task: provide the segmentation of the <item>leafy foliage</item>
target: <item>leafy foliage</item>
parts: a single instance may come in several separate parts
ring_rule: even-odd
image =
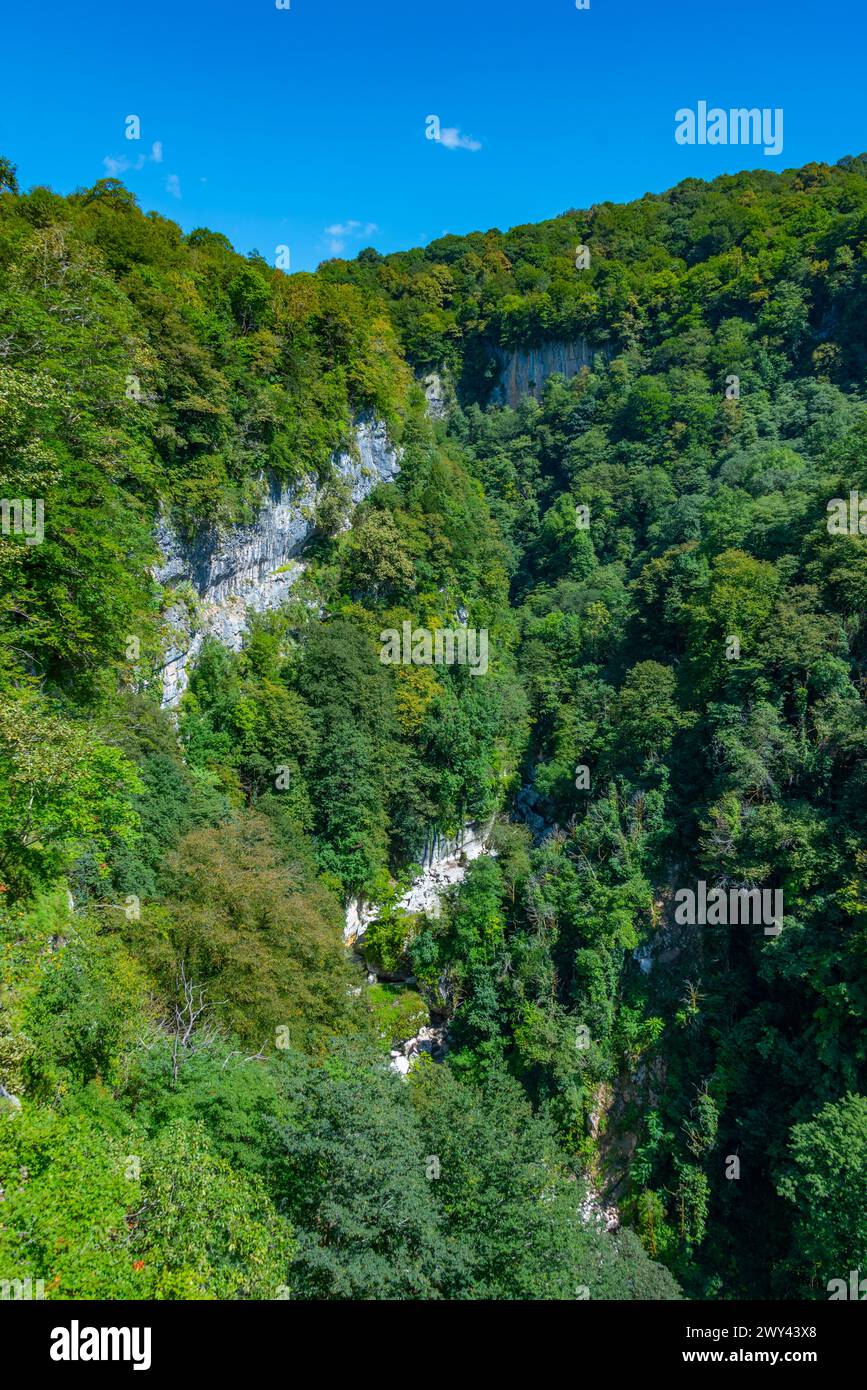
[[[186,235],[110,178],[64,199],[41,187],[22,193],[9,161],[0,161],[0,493],[45,503],[40,544],[4,521],[0,557],[0,1276],[43,1279],[49,1298],[534,1298],[814,1297],[864,1263],[865,911],[867,543],[858,527],[829,531],[828,501],[866,492],[867,159],[796,170],[742,173],[512,229],[445,238],[403,254],[328,261],[315,275],[285,276],[203,228]],[[324,484],[303,573],[285,606],[251,621],[240,652],[204,642],[176,723],[153,699],[167,597],[153,581],[154,521],[167,515],[183,533],[251,519],[267,476],[283,483],[314,475]],[[473,863],[436,918],[406,916],[398,901],[432,837],[496,818],[492,854]],[[354,509],[329,464],[360,416],[375,413],[401,450],[400,474]],[[675,893],[698,882],[783,893],[784,931],[678,921]],[[491,668],[383,664],[380,634],[404,627],[485,629]],[[505,406],[497,387],[514,351],[571,344],[588,365]],[[447,1058],[397,1078],[382,1054],[430,1017],[448,1029]],[[341,909],[352,895],[379,903],[364,956],[387,979],[369,987],[342,945]],[[458,401],[445,422],[428,422],[415,375],[435,368]],[[593,1191],[616,1191],[623,1225],[611,1234],[592,1217]],[[591,247],[590,269],[575,271],[577,243]]]

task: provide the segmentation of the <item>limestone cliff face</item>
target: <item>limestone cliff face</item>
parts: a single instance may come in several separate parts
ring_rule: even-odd
[[[440,915],[440,897],[448,887],[465,879],[468,864],[483,854],[491,853],[489,842],[493,822],[485,824],[470,822],[464,826],[455,838],[447,838],[435,833],[425,847],[421,860],[421,872],[412,882],[408,890],[396,903],[406,913],[425,913],[432,918]],[[375,904],[354,897],[346,907],[344,939],[349,945],[360,943],[370,923],[376,919],[380,908]]]
[[[455,402],[455,396],[454,387],[450,378],[444,373],[433,371],[421,379],[426,401],[426,410],[429,418],[435,421],[443,420],[447,418]]]
[[[298,557],[313,531],[316,505],[322,490],[314,478],[292,485],[282,485],[272,478],[266,478],[267,492],[255,523],[223,532],[208,526],[190,540],[181,539],[166,520],[157,525],[156,536],[163,558],[154,575],[158,582],[170,590],[189,585],[197,598],[193,606],[181,601],[168,608],[166,623],[169,635],[162,674],[163,706],[174,707],[187,686],[188,671],[206,635],[213,635],[233,650],[239,650],[249,614],[273,609],[283,602],[305,567]],[[338,453],[332,461],[333,474],[348,485],[353,505],[361,501],[380,483],[393,479],[400,470],[399,456],[388,440],[385,423],[373,417],[364,417],[355,423],[355,449]]]
[[[529,394],[539,395],[543,384],[552,374],[560,374],[568,378],[574,376],[584,367],[592,367],[595,350],[583,337],[570,341],[548,341],[533,347],[510,350],[501,349],[496,353],[501,364],[500,380],[492,395],[492,402],[515,407],[523,397]]]

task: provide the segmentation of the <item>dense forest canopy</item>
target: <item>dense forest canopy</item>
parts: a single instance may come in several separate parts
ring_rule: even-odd
[[[47,1298],[827,1298],[829,1282],[867,1265],[867,711],[867,515],[859,527],[859,498],[867,498],[867,156],[782,172],[745,172],[511,229],[452,236],[394,256],[371,250],[289,276],[204,228],[185,234],[111,178],[69,196],[19,187],[12,164],[0,159],[0,674],[0,1279],[43,1280]],[[177,713],[159,707],[169,594],[154,579],[159,517],[185,536],[255,521],[266,481],[320,483],[314,534],[289,601],[251,619],[240,652],[206,638]],[[440,916],[405,912],[399,900],[433,835],[454,836],[466,823],[492,824],[491,847],[446,894]],[[400,472],[353,508],[332,470],[358,419],[377,418],[400,453]],[[487,634],[489,665],[382,663],[379,635],[408,625],[434,632],[465,625]],[[781,895],[783,927],[681,916],[678,896],[699,886]],[[508,405],[497,387],[511,355],[580,342],[586,366],[539,381]],[[432,1019],[447,1029],[447,1054],[395,1075],[389,1048]],[[344,906],[354,897],[378,904],[361,966],[341,941]],[[25,499],[43,502],[43,536],[19,508]],[[425,377],[450,405],[429,418]],[[617,1230],[597,1218],[600,1201],[617,1204]]]

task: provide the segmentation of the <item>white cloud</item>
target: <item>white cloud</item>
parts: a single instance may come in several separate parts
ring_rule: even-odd
[[[360,239],[370,236],[378,230],[377,224],[370,222],[365,222],[355,219],[350,219],[343,223],[334,223],[324,228],[324,232],[328,239],[328,249],[331,255],[341,255],[346,247],[346,239]]]
[[[442,128],[440,132],[439,143],[450,149],[464,149],[475,152],[482,148],[481,142],[461,134],[457,128]]]
[[[342,224],[338,223],[324,228],[326,235],[334,237],[357,236],[367,236],[379,230],[376,224],[369,222],[363,223],[353,218]]]
[[[178,176],[175,173],[168,176],[166,183],[166,191],[179,200],[182,195]]]
[[[152,144],[150,155],[141,154],[134,162],[124,156],[117,157],[109,156],[104,157],[103,164],[108,176],[114,178],[130,170],[139,171],[149,162],[160,164],[163,158],[163,151],[161,142],[157,141]]]

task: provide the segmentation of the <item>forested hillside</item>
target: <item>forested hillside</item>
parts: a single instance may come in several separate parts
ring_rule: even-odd
[[[11,163],[0,161],[0,620],[0,1279],[39,1279],[53,1298],[827,1298],[828,1282],[867,1266],[867,641],[867,516],[859,530],[857,493],[867,499],[867,156],[780,174],[748,172],[514,229],[447,238],[405,253],[326,262],[316,274],[284,274],[204,228],[185,234],[111,179],[67,197],[19,190]],[[251,616],[240,652],[206,635],[177,709],[161,708],[160,681],[177,593],[156,583],[158,522],[189,539],[255,524],[267,490],[314,478],[318,489],[300,576],[281,606]],[[491,826],[489,847],[445,894],[439,917],[399,906],[429,844],[470,824]],[[698,885],[782,894],[782,927],[683,920],[679,894]],[[333,463],[364,419],[384,421],[401,470],[354,505]],[[383,660],[384,632],[485,632],[486,665]],[[504,405],[503,373],[547,355],[584,364],[567,375],[545,372]],[[392,1047],[432,1023],[444,1044],[402,1076],[388,1063]],[[342,942],[349,900],[378,905],[357,954]],[[42,499],[45,534],[25,514],[12,500]],[[845,527],[828,525],[833,498],[848,508]]]

